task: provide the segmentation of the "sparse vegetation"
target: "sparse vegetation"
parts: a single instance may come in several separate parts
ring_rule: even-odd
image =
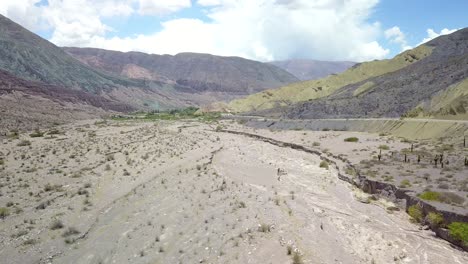
[[[442,215],[442,214],[435,212],[430,212],[426,217],[427,220],[430,225],[435,227],[439,227],[443,225],[444,223],[444,219]]]
[[[401,181],[399,187],[404,188],[412,187],[411,186],[411,184],[409,180],[407,179],[405,179]]]
[[[10,213],[10,210],[9,209],[4,207],[0,207],[0,218],[3,219],[7,217]]]
[[[303,262],[302,257],[299,252],[295,251],[292,258],[292,263],[295,264],[303,264]]]
[[[54,220],[50,226],[50,229],[53,230],[62,229],[64,226],[63,222],[60,220]]]
[[[319,166],[320,168],[329,169],[329,165],[327,161],[321,161]]]
[[[468,246],[468,223],[460,222],[454,222],[448,225],[448,227],[450,236],[457,240],[462,242],[465,246]]]
[[[67,237],[75,235],[80,234],[80,233],[77,229],[73,227],[69,227],[62,235],[63,237]]]
[[[384,150],[389,150],[390,149],[388,145],[381,145],[380,144],[379,149]]]
[[[357,142],[360,140],[356,137],[347,137],[349,138],[345,138],[344,141],[347,142]]]
[[[423,217],[423,213],[421,208],[417,205],[413,205],[408,208],[408,213],[411,217],[413,221],[420,223],[422,221]]]
[[[34,132],[30,134],[30,137],[34,138],[38,137],[42,137],[44,136],[44,132],[42,132],[39,130],[35,130]]]
[[[263,223],[261,224],[260,224],[259,228],[259,232],[266,233],[271,231],[271,226],[267,224]]]
[[[16,145],[19,146],[30,146],[31,144],[31,142],[27,140],[23,140],[21,141]]]

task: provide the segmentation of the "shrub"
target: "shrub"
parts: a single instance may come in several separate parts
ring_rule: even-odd
[[[460,222],[454,222],[448,225],[448,227],[450,236],[457,240],[462,242],[465,246],[468,246],[468,223]]]
[[[327,161],[321,161],[319,167],[322,168],[328,169],[329,167],[329,165]]]
[[[5,163],[3,158],[0,158],[0,165],[4,165]]]
[[[4,207],[0,207],[0,218],[3,219],[9,215],[10,213],[9,209]]]
[[[344,141],[347,142],[357,142],[360,140],[356,137],[348,137],[350,138],[345,138]]]
[[[404,181],[403,179],[400,183],[399,187],[404,188],[410,187],[411,185],[410,181],[406,179]]]
[[[430,201],[436,201],[449,204],[462,204],[465,202],[465,198],[464,198],[460,196],[455,193],[447,192],[443,192],[427,191],[417,195],[422,199]]]
[[[316,147],[320,146],[320,143],[318,142],[313,142],[313,144],[312,145]]]
[[[24,241],[23,244],[24,245],[33,245],[37,243],[38,242],[34,239],[28,239]]]
[[[287,255],[291,255],[293,250],[291,245],[288,245],[287,248]]]
[[[51,230],[55,230],[60,229],[64,227],[64,223],[63,225],[62,221],[58,220],[54,220],[51,225],[50,228]]]
[[[18,146],[30,146],[31,144],[31,142],[27,140],[23,140],[16,145]]]
[[[292,263],[295,264],[302,264],[303,262],[301,255],[296,251],[295,253],[294,251],[293,258],[292,257],[293,261]]]
[[[77,229],[73,227],[69,227],[62,235],[64,237],[66,237],[79,234],[80,233]]]
[[[438,192],[431,191],[427,191],[418,195],[421,199],[431,201],[440,201],[440,193]]]
[[[50,130],[46,133],[49,135],[55,135],[60,134],[60,131],[56,129],[51,129],[53,130]]]
[[[418,205],[413,205],[408,208],[408,213],[412,218],[415,222],[421,222],[423,218],[423,213],[421,209]]]
[[[380,144],[379,149],[384,150],[389,150],[389,146],[387,145],[381,145]]]
[[[442,226],[444,222],[444,218],[443,218],[442,214],[434,212],[430,212],[427,216],[426,218],[430,225],[433,226],[438,227]]]
[[[43,137],[44,133],[39,130],[35,130],[34,132],[30,134],[30,137],[34,137],[32,138],[39,137]]]
[[[266,224],[261,224],[259,227],[259,231],[265,233],[270,232],[271,230],[271,229],[270,225]]]

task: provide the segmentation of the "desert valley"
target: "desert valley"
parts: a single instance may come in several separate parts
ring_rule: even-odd
[[[0,263],[323,263],[468,263],[468,28],[463,28],[403,51],[392,58],[365,62],[307,60],[303,59],[263,62],[241,58],[187,52],[174,55],[160,55],[93,48],[59,47],[0,14]]]

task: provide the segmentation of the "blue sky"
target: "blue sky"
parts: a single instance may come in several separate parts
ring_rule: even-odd
[[[181,52],[199,52],[230,56],[240,56],[263,61],[304,58],[327,60],[348,60],[361,61],[388,58],[442,34],[446,34],[467,26],[468,0],[405,0],[221,0],[18,0],[1,0],[0,5],[0,13],[8,17],[59,46],[69,46],[92,47],[125,51],[138,51],[161,54],[175,54]]]
[[[468,1],[464,0],[398,0],[383,0],[376,6],[375,11],[370,19],[381,22],[383,28],[390,28],[394,26],[398,26],[402,32],[405,32],[406,38],[411,45],[416,45],[427,36],[426,29],[432,29],[439,33],[443,28],[454,29],[460,29],[468,26]],[[392,48],[392,55],[399,51],[398,46],[385,41],[384,36],[380,40]]]

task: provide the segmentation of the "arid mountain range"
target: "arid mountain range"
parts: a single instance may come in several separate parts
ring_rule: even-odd
[[[204,54],[183,53],[175,56],[163,55],[152,55],[134,52],[125,53],[93,49],[60,48],[24,28],[0,14],[0,81],[6,85],[1,88],[2,95],[0,102],[9,99],[14,92],[17,97],[31,96],[60,103],[73,104],[95,108],[97,112],[112,110],[160,110],[191,106],[198,106],[214,102],[234,99],[267,89],[278,87],[298,81],[295,76],[273,65],[236,57],[223,57]],[[14,109],[9,109],[10,116]]]
[[[403,52],[392,59],[368,62],[357,64],[343,73],[321,79],[296,83],[276,89],[267,90],[241,99],[232,101],[226,108],[234,112],[240,112],[252,114],[302,119],[317,118],[347,118],[390,117],[431,117],[460,119],[467,118],[468,105],[467,100],[468,88],[467,84],[468,70],[468,27],[446,36],[441,36],[414,49]]]
[[[360,63],[299,60],[265,63],[234,57],[224,57],[207,54],[185,53],[174,55],[159,55],[136,52],[121,52],[90,48],[60,48],[20,26],[7,18],[0,16],[0,101],[2,105],[1,122],[18,127],[18,122],[10,122],[16,116],[25,116],[25,106],[30,105],[42,110],[41,119],[52,119],[61,112],[68,120],[84,110],[86,118],[93,113],[113,112],[129,112],[137,110],[160,110],[202,105],[208,111],[225,111],[279,117],[295,118],[408,117],[467,118],[468,100],[467,82],[468,70],[468,29],[462,29],[452,34],[440,37],[413,49],[404,52],[391,59]],[[323,79],[300,81],[324,76]],[[20,106],[24,100],[29,102]],[[48,108],[54,104],[53,110]]]

